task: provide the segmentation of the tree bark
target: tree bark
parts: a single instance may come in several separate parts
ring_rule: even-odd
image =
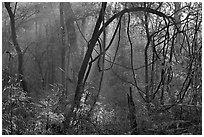
[[[99,36],[100,36],[104,29],[104,27],[106,27],[116,18],[121,16],[127,12],[133,12],[142,11],[147,12],[158,15],[158,16],[166,18],[170,20],[174,20],[171,18],[173,17],[167,16],[161,12],[148,8],[139,7],[135,8],[125,9],[118,13],[114,15],[105,23],[103,27],[100,28],[101,24],[103,20],[103,15],[104,15],[107,3],[103,2],[102,5],[97,22],[96,23],[95,28],[90,41],[88,44],[88,48],[86,53],[79,71],[78,75],[77,88],[76,86],[74,101],[71,108],[71,114],[69,120],[67,118],[65,121],[65,129],[67,125],[68,127],[70,123],[69,123],[72,118],[74,122],[76,119],[76,114],[80,106],[80,101],[83,93],[83,88],[84,84],[86,81],[85,76],[84,78],[89,62],[90,58],[94,48]],[[108,50],[109,46],[105,49]]]
[[[62,68],[61,73],[61,81],[63,86],[65,87],[65,32],[64,17],[63,6],[64,6],[62,2],[60,2],[60,7],[59,5],[60,13],[60,23],[61,37],[61,70]]]
[[[145,16],[145,18],[144,23],[146,32],[147,42],[146,46],[145,47],[145,55],[144,53],[145,57],[145,87],[146,97],[147,109],[149,110],[150,97],[149,84],[149,76],[148,61],[148,49],[150,45],[151,37],[149,32],[148,23],[148,15],[146,12],[144,16]]]
[[[11,8],[10,6],[10,2],[5,2],[5,6],[9,15],[10,18],[11,32],[13,44],[17,53],[18,59],[18,78],[21,83],[21,85],[24,91],[28,92],[27,84],[24,78],[22,77],[24,77],[23,72],[23,54],[18,43],[16,33],[15,22],[15,18],[14,20],[15,16],[14,13],[13,13]]]
[[[137,128],[137,123],[135,114],[136,114],[135,106],[132,95],[132,90],[130,86],[130,90],[129,88],[130,92],[130,94],[127,94],[128,104],[129,113],[128,114],[128,118],[130,122],[130,126],[131,134],[138,134],[137,131],[138,133]]]
[[[89,45],[88,43],[88,48],[83,61],[80,69],[78,74],[78,78],[77,87],[76,86],[74,101],[71,110],[71,116],[70,118],[65,120],[65,129],[69,124],[69,119],[72,117],[74,121],[76,120],[76,116],[77,110],[78,110],[80,106],[80,102],[83,92],[83,85],[85,81],[84,80],[85,73],[91,56],[93,50],[98,39],[98,35],[97,35],[101,25],[103,18],[103,16],[105,12],[106,4],[108,3],[102,3],[102,7],[100,12],[99,15],[95,28],[93,33]],[[76,110],[76,111],[73,110],[77,109]]]
[[[74,13],[71,7],[71,6],[70,2],[65,2],[67,3],[63,3],[63,9],[65,20],[65,25],[67,37],[68,45],[68,47],[65,47],[65,82],[66,82],[65,86],[66,90],[66,94],[68,95],[68,91],[72,91],[73,89],[74,84],[76,81],[76,74],[75,76],[77,69],[78,71],[77,64],[78,63],[74,63],[75,61],[77,62],[78,52],[78,48],[76,42],[76,38],[77,38],[75,30],[74,19]]]
[[[96,43],[98,39],[97,35],[94,34],[97,34],[101,25],[101,23],[103,19],[103,15],[105,11],[106,5],[106,3],[103,3],[102,6],[99,16],[98,20],[97,21],[96,26],[93,33],[90,43],[88,46],[88,49],[84,58],[84,60],[80,69],[78,76],[78,81],[76,90],[75,95],[75,99],[74,103],[77,108],[79,107],[81,95],[82,95],[82,88],[84,82],[86,82],[82,80],[84,80],[84,77],[88,63],[90,59],[92,52]]]
[[[174,2],[175,8],[175,13],[176,11],[174,18],[176,22],[176,23],[181,21],[180,11],[179,11],[181,7],[181,6],[180,2]],[[177,34],[176,40],[174,48],[176,53],[179,55],[180,54],[180,50],[179,52],[180,48],[179,44],[181,39],[181,34]],[[181,23],[176,26],[179,28],[180,28],[181,24]]]

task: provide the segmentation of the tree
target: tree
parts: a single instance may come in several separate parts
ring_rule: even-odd
[[[24,76],[23,69],[23,54],[17,40],[16,32],[15,23],[15,10],[17,9],[14,9],[14,13],[12,10],[10,6],[10,2],[5,2],[5,6],[8,12],[10,19],[11,32],[13,44],[17,53],[18,57],[18,77],[19,81],[21,81],[22,86],[23,90],[29,92],[27,86]]]
[[[67,94],[68,94],[69,90],[72,90],[73,86],[74,84],[75,86],[76,78],[76,73],[78,69],[76,63],[74,63],[74,60],[77,60],[78,55],[78,51],[77,38],[76,40],[77,36],[76,35],[74,22],[75,18],[73,11],[71,7],[71,5],[68,1],[68,3],[63,3],[64,7],[63,12],[64,10],[65,18],[65,23],[67,35],[67,45],[65,55],[65,76],[66,84],[65,86]]]
[[[137,8],[125,9],[118,13],[112,16],[104,25],[100,30],[100,26],[101,24],[103,19],[103,15],[105,11],[106,5],[106,3],[102,3],[102,7],[97,21],[96,24],[92,37],[89,44],[88,43],[88,48],[81,66],[80,70],[78,74],[78,79],[77,86],[75,92],[75,96],[71,111],[73,114],[72,116],[74,120],[76,119],[76,115],[77,111],[80,107],[80,102],[83,92],[84,83],[86,82],[85,74],[88,64],[91,64],[94,60],[93,60],[89,63],[90,58],[95,45],[98,39],[98,38],[103,31],[103,28],[108,26],[115,18],[120,17],[127,12],[140,11],[144,11],[159,15],[159,16],[169,19],[167,20],[172,20],[172,18],[158,11],[147,8],[139,7]],[[110,43],[109,45],[105,50],[105,51],[110,47]],[[96,60],[100,55],[100,54],[94,59]],[[88,69],[87,72],[88,73],[89,73]],[[104,54],[105,53],[100,53],[102,54]],[[90,66],[92,65],[88,65]]]
[[[60,3],[60,7],[59,5],[60,13],[60,24],[61,28],[60,26],[61,32],[61,67],[62,71],[61,73],[62,85],[66,86],[65,85],[65,32],[64,17],[64,7],[63,7],[64,5],[61,1]]]
[[[8,55],[9,64],[4,61],[4,65],[15,71],[9,71],[3,70],[3,94],[4,98],[3,117],[3,125],[4,133],[8,133],[19,134],[16,129],[21,129],[21,125],[25,123],[32,126],[23,126],[21,134],[143,134],[182,134],[187,132],[191,134],[200,133],[201,129],[202,81],[201,75],[202,35],[202,8],[201,3],[148,2],[136,3],[127,2],[117,3],[104,3],[21,3],[15,4],[14,12],[11,3],[5,3],[3,22],[4,27],[3,32],[3,54]],[[20,109],[15,101],[25,97],[21,86],[25,78],[30,94],[37,112],[33,118],[20,118],[15,110]],[[10,79],[10,74],[18,74],[18,82],[13,84]],[[9,33],[12,33],[11,38],[13,42],[10,42]],[[4,48],[10,46],[13,51]],[[33,124],[24,121],[32,120]],[[11,19],[14,15],[14,20],[11,24]],[[21,69],[19,70],[19,62],[21,62]],[[10,28],[11,32],[8,31],[10,26],[15,26]],[[19,120],[14,119],[18,116]],[[23,96],[18,99],[17,96]],[[192,124],[190,127],[188,123]]]
[[[106,3],[103,3],[102,6],[101,10],[99,14],[98,20],[97,20],[95,28],[93,33],[92,36],[91,40],[88,46],[88,48],[83,61],[80,69],[78,75],[78,79],[77,86],[75,92],[74,102],[71,109],[71,113],[72,113],[70,118],[65,120],[65,128],[68,127],[70,120],[71,116],[72,117],[74,122],[77,118],[77,111],[80,107],[80,101],[83,93],[84,81],[85,83],[86,79],[84,79],[85,74],[90,58],[95,45],[97,41],[99,36],[98,33],[99,29],[103,19],[103,15],[105,11],[106,5]]]

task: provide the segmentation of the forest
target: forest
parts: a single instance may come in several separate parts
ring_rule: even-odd
[[[197,2],[2,2],[2,127],[2,135],[8,135],[202,135],[202,2]]]

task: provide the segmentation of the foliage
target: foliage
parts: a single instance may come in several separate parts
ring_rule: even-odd
[[[2,130],[3,134],[57,134],[62,133],[62,122],[64,118],[63,114],[59,112],[55,113],[54,111],[59,102],[59,97],[54,95],[52,97],[50,96],[42,100],[38,103],[33,101],[26,92],[23,91],[19,84],[16,77],[10,77],[8,85],[4,88],[3,92],[2,103],[2,114],[3,112],[2,118],[3,128]]]
[[[69,5],[60,12],[60,8],[59,3],[10,3],[13,13],[16,5],[15,21],[16,25],[16,34],[23,57],[23,77],[28,84],[29,94],[22,90],[20,82],[16,76],[18,64],[17,53],[11,40],[8,14],[5,8],[2,9],[2,37],[3,69],[2,112],[3,134],[48,134],[52,135],[57,134],[148,134],[152,135],[171,134],[202,134],[202,58],[202,4],[197,2],[142,2],[138,3],[126,2],[110,2],[106,3],[91,2],[87,3],[68,3]],[[127,95],[130,86],[133,90],[133,97],[137,127],[131,129],[129,118]],[[73,10],[72,19],[66,14]],[[105,46],[105,53],[103,53],[103,46]],[[103,60],[102,55],[105,55],[104,64]],[[70,42],[70,36],[74,38]],[[104,67],[106,70],[99,70]],[[100,77],[102,73],[104,74],[102,78]],[[138,130],[137,133],[132,130]]]
[[[3,126],[2,130],[3,134],[24,134],[28,132],[30,132],[28,127],[33,124],[33,123],[35,120],[36,110],[34,106],[34,104],[29,96],[24,92],[20,86],[20,84],[18,80],[17,82],[17,77],[10,77],[9,82],[8,80],[8,85],[5,86],[3,90],[2,97],[2,120]]]

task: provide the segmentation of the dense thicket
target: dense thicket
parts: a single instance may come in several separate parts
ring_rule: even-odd
[[[133,3],[129,2],[77,3],[16,3],[4,2],[2,10],[2,134],[151,134],[202,134],[202,54],[202,3],[193,2],[141,2]]]

